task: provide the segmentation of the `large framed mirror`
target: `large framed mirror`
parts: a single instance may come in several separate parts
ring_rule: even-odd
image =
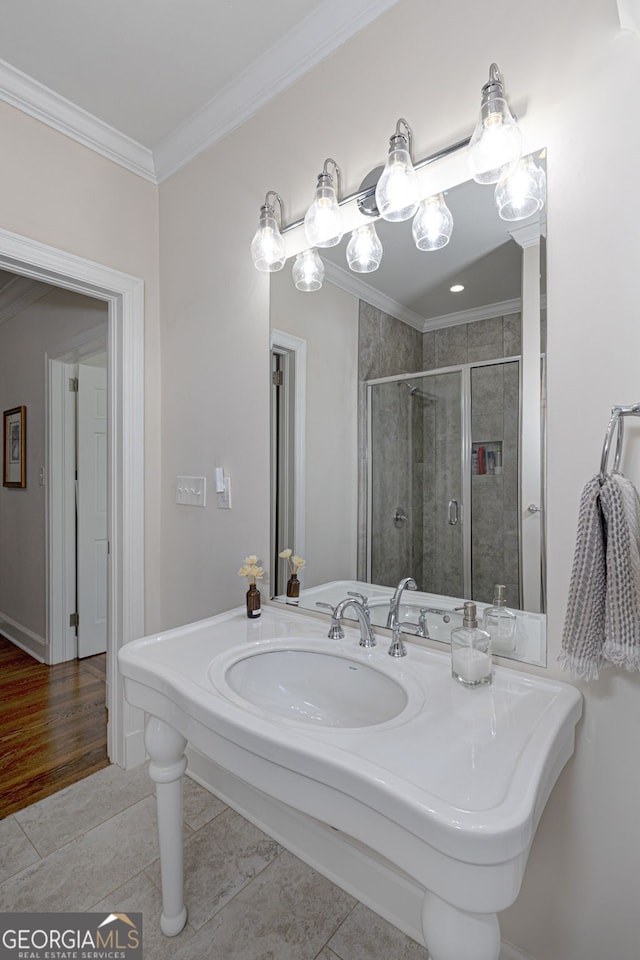
[[[346,237],[340,245],[320,251],[326,272],[323,288],[311,294],[296,291],[288,268],[271,275],[272,377],[272,586],[276,597],[285,595],[287,564],[277,556],[286,547],[305,557],[299,605],[314,609],[318,601],[334,604],[351,590],[367,596],[373,612],[380,605],[382,626],[390,592],[404,576],[414,576],[421,595],[407,607],[406,620],[417,621],[416,607],[442,611],[432,622],[430,637],[445,640],[460,618],[455,609],[465,598],[491,605],[496,584],[506,585],[507,606],[519,612],[521,635],[517,646],[503,655],[539,664],[545,663],[544,438],[546,415],[545,373],[546,351],[545,226],[540,214],[517,223],[500,219],[491,188],[470,181],[453,186],[445,195],[454,223],[452,239],[444,248],[424,253],[415,247],[409,223],[375,223],[384,253],[378,271],[355,274],[345,264]],[[544,165],[544,154],[536,153],[536,164]]]

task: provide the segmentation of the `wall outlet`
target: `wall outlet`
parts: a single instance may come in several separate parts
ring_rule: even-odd
[[[176,503],[186,505],[200,506],[203,507],[206,505],[206,477],[192,477],[178,476],[176,484]]]

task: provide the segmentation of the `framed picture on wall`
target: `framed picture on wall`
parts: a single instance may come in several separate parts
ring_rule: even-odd
[[[4,412],[3,478],[3,485],[9,487],[26,487],[26,406],[20,406]]]

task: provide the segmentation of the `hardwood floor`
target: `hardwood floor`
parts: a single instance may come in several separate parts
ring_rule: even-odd
[[[0,635],[0,819],[87,776],[108,765],[106,745],[106,654],[51,666],[41,664]]]

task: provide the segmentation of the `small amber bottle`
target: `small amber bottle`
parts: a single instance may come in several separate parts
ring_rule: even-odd
[[[250,585],[246,595],[246,599],[247,617],[254,619],[261,615],[261,600],[260,593],[255,583]]]

